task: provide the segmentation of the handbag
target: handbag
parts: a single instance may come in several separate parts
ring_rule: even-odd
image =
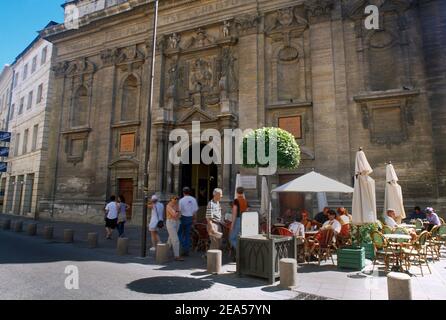
[[[161,219],[160,218],[158,214],[158,210],[156,208],[156,204],[154,207],[157,213],[158,217],[159,220],[157,224],[157,228],[162,229],[164,226],[164,221]]]

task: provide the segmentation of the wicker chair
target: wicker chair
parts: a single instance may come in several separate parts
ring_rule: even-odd
[[[429,251],[431,255],[432,261],[439,260],[441,256],[440,251],[440,249],[442,244],[442,240],[438,240],[438,233],[440,226],[434,226],[431,230],[430,235],[427,242],[427,250]]]
[[[423,265],[427,266],[430,273],[432,273],[429,265],[427,259],[427,245],[430,234],[428,231],[423,231],[419,236],[416,242],[412,243],[409,247],[404,247],[403,250],[404,262],[405,260],[407,271],[412,264],[416,264],[420,267],[421,275],[424,276],[423,271]]]
[[[423,222],[420,218],[416,219],[415,223],[415,227],[417,234],[421,233],[423,229],[424,225],[423,226]]]
[[[311,249],[311,253],[316,254],[318,261],[319,266],[322,260],[327,261],[329,257],[334,265],[334,262],[332,254],[332,250],[337,250],[334,241],[334,229],[324,229],[326,230],[321,230],[319,239],[315,238],[313,248]]]
[[[272,232],[274,235],[289,236],[294,236],[292,232],[288,229],[284,227],[275,227]]]
[[[374,270],[376,262],[379,258],[382,258],[385,266],[386,273],[389,269],[390,263],[394,255],[394,253],[389,249],[387,241],[383,235],[383,234],[378,231],[373,231],[371,234],[371,238],[374,246],[375,254],[375,259],[374,257],[372,272]]]
[[[383,225],[382,233],[385,234],[389,234],[393,233],[393,229],[389,226],[387,225]]]
[[[209,245],[210,240],[209,235],[207,229],[207,224],[203,223],[197,223],[193,225],[192,232],[192,247],[194,251],[202,251],[207,252]]]

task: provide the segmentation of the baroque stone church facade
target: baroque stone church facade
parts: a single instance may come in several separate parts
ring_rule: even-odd
[[[183,186],[191,186],[201,205],[205,204],[216,185],[224,189],[224,201],[229,202],[234,193],[235,177],[239,170],[245,178],[248,197],[255,207],[260,195],[260,179],[255,178],[256,171],[229,164],[207,165],[172,165],[168,159],[169,148],[175,143],[168,140],[172,129],[180,128],[190,131],[192,121],[200,121],[201,129],[257,128],[265,126],[280,126],[293,133],[302,151],[302,162],[297,170],[281,170],[269,180],[270,188],[313,170],[351,185],[354,172],[354,156],[359,147],[363,147],[374,170],[372,177],[376,180],[378,207],[383,205],[385,179],[385,163],[392,160],[400,179],[407,208],[417,204],[446,209],[446,131],[444,126],[446,85],[445,36],[446,3],[441,0],[273,0],[164,0],[160,2],[156,57],[149,170],[149,193],[157,193],[165,200],[174,194],[180,194]],[[53,129],[49,139],[50,152],[46,176],[50,176],[40,203],[40,215],[63,219],[86,221],[102,221],[104,201],[112,194],[124,194],[132,209],[129,218],[136,224],[140,223],[143,201],[145,139],[147,127],[153,7],[148,0],[113,1],[76,0],[68,3],[84,7],[77,29],[66,29],[63,24],[44,29],[41,34],[56,48],[52,122]],[[284,196],[274,201],[283,209],[312,209],[313,195],[304,195]],[[380,14],[380,30],[366,30],[364,8],[369,4],[378,5]],[[350,196],[329,196],[330,205],[352,205]]]

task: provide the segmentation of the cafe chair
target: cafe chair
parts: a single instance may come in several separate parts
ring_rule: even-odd
[[[192,247],[195,252],[200,251],[202,251],[207,252],[209,245],[210,240],[209,235],[207,229],[207,224],[203,223],[197,223],[193,225],[192,232]]]
[[[373,263],[372,272],[372,274],[376,264],[376,261],[382,258],[383,262],[385,266],[385,272],[387,273],[389,269],[390,263],[394,255],[394,252],[389,248],[388,243],[383,234],[378,231],[373,231],[371,234],[372,244],[373,242],[375,253],[375,257]]]
[[[387,225],[383,225],[383,230],[382,228],[383,232],[381,233],[385,234],[389,234],[393,233],[393,229],[389,226]]]
[[[419,236],[417,240],[408,247],[403,247],[403,256],[406,266],[407,270],[409,270],[412,264],[419,266],[422,276],[424,276],[423,271],[423,266],[426,265],[430,273],[432,273],[429,265],[427,259],[427,251],[428,239],[430,235],[428,231],[423,231]]]
[[[417,234],[421,233],[423,229],[423,222],[420,218],[416,219],[415,224],[415,229]]]
[[[332,252],[337,250],[334,241],[334,230],[330,228],[330,229],[321,230],[319,237],[315,237],[313,247],[310,252],[317,256],[318,261],[319,266],[322,260],[328,261],[329,257],[334,265],[335,265]]]
[[[276,227],[273,229],[273,233],[274,235],[287,236],[294,236],[294,234],[288,229],[284,227]]]
[[[427,250],[430,252],[432,260],[434,263],[436,259],[437,260],[439,261],[441,256],[440,252],[440,248],[442,244],[442,242],[437,239],[438,235],[438,231],[440,226],[434,226],[429,234],[429,236],[427,242]]]

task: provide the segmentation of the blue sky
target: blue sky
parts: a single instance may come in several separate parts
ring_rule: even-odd
[[[63,10],[60,5],[64,3],[64,0],[1,0],[0,21],[0,70],[6,64],[11,64],[14,60],[16,56],[22,52],[37,35],[36,31],[43,29],[48,22],[52,20],[59,23],[63,22]]]

